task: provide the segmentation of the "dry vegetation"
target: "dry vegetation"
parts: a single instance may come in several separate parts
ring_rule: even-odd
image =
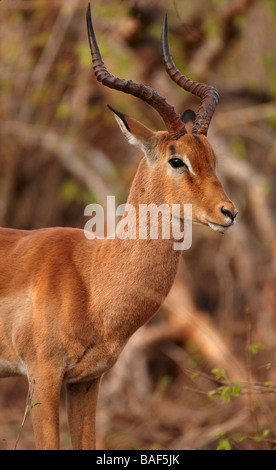
[[[276,302],[275,289],[276,267],[275,218],[276,142],[276,0],[173,0],[94,0],[92,6],[98,40],[107,65],[113,74],[152,85],[182,112],[187,107],[197,108],[198,102],[171,82],[162,67],[160,55],[160,34],[164,10],[168,12],[171,49],[177,66],[191,78],[212,84],[220,90],[221,100],[210,128],[209,137],[218,155],[220,174],[228,193],[239,209],[238,223],[223,236],[203,227],[194,227],[192,248],[183,254],[178,277],[168,298],[157,316],[134,335],[114,368],[103,378],[98,410],[98,449],[274,449],[276,442],[276,356]],[[0,101],[0,225],[28,229],[57,225],[83,227],[86,220],[83,215],[85,204],[97,201],[104,206],[107,194],[115,194],[117,203],[125,202],[128,190],[141,156],[126,143],[107,108],[107,103],[135,117],[154,129],[159,129],[162,124],[157,114],[144,103],[100,86],[92,76],[85,24],[86,2],[79,0],[1,0],[0,5],[0,44],[1,66]],[[2,449],[13,449],[24,413],[27,385],[22,379],[2,379],[0,387],[0,445]],[[28,449],[34,446],[29,417],[21,434],[18,449]],[[61,417],[62,449],[70,446],[66,423],[64,398],[62,397]]]

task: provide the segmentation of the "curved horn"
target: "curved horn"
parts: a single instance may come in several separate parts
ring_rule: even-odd
[[[208,128],[217,104],[219,100],[219,94],[216,88],[191,80],[186,77],[177,69],[172,59],[169,48],[167,30],[167,16],[165,13],[162,34],[162,50],[163,58],[167,72],[173,80],[180,86],[186,90],[200,97],[202,101],[196,115],[192,132],[195,134],[202,134],[207,135]]]
[[[169,132],[172,133],[181,130],[185,133],[185,126],[181,120],[181,116],[177,114],[173,106],[172,106],[152,88],[140,83],[139,85],[131,80],[125,80],[111,75],[107,70],[102,59],[93,28],[91,16],[90,4],[88,4],[87,13],[87,29],[93,65],[94,70],[97,80],[106,86],[135,96],[141,99],[153,107],[159,114],[162,118]]]

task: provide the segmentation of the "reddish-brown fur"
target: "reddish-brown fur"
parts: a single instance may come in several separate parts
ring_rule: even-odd
[[[31,232],[1,228],[0,236],[0,376],[26,375],[29,381],[29,388],[33,403],[40,403],[31,410],[37,449],[59,449],[58,409],[60,389],[63,382],[67,383],[68,401],[68,415],[73,447],[77,449],[95,449],[95,416],[98,388],[101,376],[114,364],[130,336],[157,311],[171,288],[178,267],[180,252],[173,249],[173,240],[129,239],[123,240],[119,238],[87,240],[82,230],[70,228],[53,228],[37,230]],[[137,208],[140,203],[193,204],[193,220],[205,224],[208,220],[217,224],[225,224],[226,217],[220,210],[222,205],[236,214],[235,207],[225,194],[215,174],[215,156],[206,138],[202,136],[194,137],[190,133],[173,140],[166,132],[154,133],[131,118],[124,117],[128,130],[122,121],[120,125],[127,138],[131,134],[137,144],[144,148],[146,155],[141,162],[130,191],[128,202]],[[172,143],[178,155],[186,154],[196,175],[188,174],[174,174],[168,162]]]

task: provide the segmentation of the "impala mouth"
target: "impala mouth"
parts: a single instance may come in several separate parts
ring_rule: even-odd
[[[220,224],[208,221],[207,222],[207,223],[210,227],[211,228],[215,231],[217,231],[223,233],[232,225],[235,223],[235,220],[233,220],[226,224]]]

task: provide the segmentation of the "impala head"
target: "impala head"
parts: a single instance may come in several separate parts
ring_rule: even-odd
[[[217,90],[213,87],[192,81],[184,76],[174,65],[169,49],[167,35],[167,19],[165,15],[162,34],[162,53],[167,73],[179,86],[201,98],[201,103],[196,114],[189,109],[180,116],[171,105],[153,89],[143,84],[139,84],[112,76],[107,70],[102,60],[95,36],[91,20],[90,5],[88,5],[87,16],[87,27],[94,71],[97,78],[103,85],[138,97],[156,109],[167,127],[167,131],[154,132],[136,120],[111,108],[122,131],[129,142],[141,148],[145,152],[150,182],[148,189],[151,193],[152,201],[158,204],[166,203],[170,205],[175,204],[192,204],[193,222],[209,225],[212,229],[223,232],[235,222],[237,211],[234,205],[226,195],[215,173],[216,157],[206,137],[210,122],[219,98]]]

